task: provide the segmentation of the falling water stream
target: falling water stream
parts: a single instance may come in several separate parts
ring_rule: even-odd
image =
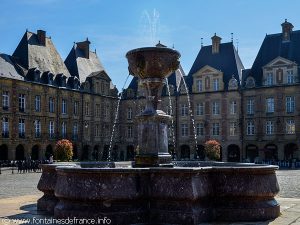
[[[169,105],[170,115],[172,116],[171,123],[171,133],[173,144],[173,149],[172,156],[174,160],[175,158],[174,159],[175,155],[176,147],[175,132],[174,121],[173,108],[172,103],[170,90],[168,80],[168,78],[165,78],[166,82],[167,90],[168,91]]]
[[[121,100],[124,92],[125,86],[130,75],[129,73],[126,79],[122,88],[122,90],[119,97],[118,96],[117,106],[116,108],[114,121],[111,134],[109,146],[108,157],[108,161],[112,161],[112,148],[113,140],[115,133],[116,124],[118,119],[120,103]]]
[[[197,136],[196,131],[195,122],[193,112],[192,110],[190,97],[186,82],[185,81],[184,77],[179,68],[178,70],[179,72],[183,81],[184,87],[186,91],[188,103],[188,105],[190,116],[192,123],[194,136],[195,146],[196,151],[195,154],[197,154],[198,146]]]

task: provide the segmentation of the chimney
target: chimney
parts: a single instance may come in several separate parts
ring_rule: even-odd
[[[76,43],[78,48],[82,50],[83,54],[83,57],[89,59],[89,48],[90,42],[87,37],[86,41],[80,42],[78,42]]]
[[[290,41],[290,35],[292,31],[294,26],[289,22],[288,23],[286,18],[285,21],[285,22],[281,24],[282,28],[282,40],[285,41]]]
[[[39,44],[43,46],[46,46],[46,31],[41,30],[37,30],[37,35]]]
[[[216,35],[216,32],[212,38],[211,37],[212,41],[212,53],[214,54],[219,53],[220,47],[221,39],[220,37]]]

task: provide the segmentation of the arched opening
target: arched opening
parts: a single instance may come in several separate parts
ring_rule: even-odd
[[[16,147],[16,152],[15,159],[18,160],[23,160],[25,159],[25,155],[24,153],[25,149],[24,151],[24,146],[20,144]]]
[[[73,144],[73,157],[72,158],[73,160],[78,159],[78,150],[77,145]]]
[[[265,156],[264,160],[277,160],[278,158],[278,153],[277,146],[274,144],[267,144],[264,149]]]
[[[82,152],[82,157],[81,155],[82,160],[88,160],[89,158],[89,150],[90,146],[88,145],[84,145]]]
[[[228,146],[227,149],[228,155],[228,159],[227,157],[228,162],[239,162],[240,160],[240,149],[238,145],[232,144]]]
[[[53,156],[53,149],[51,144],[50,144],[46,147],[45,156],[47,160],[49,160],[51,155]]]
[[[2,144],[0,147],[0,161],[3,160],[8,160],[8,148],[6,144]]]
[[[113,161],[117,161],[118,159],[118,146],[116,145],[114,145],[112,153],[112,157]]]
[[[102,159],[102,161],[107,161],[109,156],[109,145],[104,145]]]
[[[197,145],[197,158],[200,160],[205,160],[205,152],[204,149],[206,148],[202,145]]]
[[[134,150],[134,146],[133,145],[129,145],[128,147],[127,145],[127,158],[126,156],[127,161],[131,161],[134,160],[135,155]]]
[[[95,145],[93,150],[92,157],[94,160],[99,161],[100,155],[100,150],[99,145]]]
[[[181,159],[190,159],[190,147],[187,145],[182,145],[181,148]]]
[[[259,155],[258,151],[258,147],[256,145],[250,144],[251,145],[247,145],[246,148],[246,155],[247,161],[251,162],[252,164],[255,160]]]
[[[38,160],[39,158],[39,152],[40,150],[39,145],[34,145],[32,148],[31,155],[31,159],[34,160]]]
[[[295,152],[296,150],[297,152],[298,148],[297,144],[293,143],[288,143],[290,144],[285,145],[284,150],[284,159],[286,160],[290,160],[294,158]]]

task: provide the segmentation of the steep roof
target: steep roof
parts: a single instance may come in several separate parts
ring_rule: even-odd
[[[103,71],[106,73],[102,64],[99,58],[96,53],[88,50],[89,52],[89,57],[85,57],[83,50],[79,48],[77,44],[75,44],[71,50],[65,61],[65,64],[69,70],[72,76],[74,76],[78,77],[81,83],[85,81],[87,77],[91,76],[94,74],[98,74]]]
[[[14,52],[12,56],[23,66],[28,70],[34,68],[38,68],[41,72],[45,72],[49,71],[55,75],[64,73],[63,74],[69,78],[70,74],[56,49],[50,37],[45,37],[45,45],[41,44],[38,38],[37,34],[27,31],[26,31],[19,44]]]
[[[19,74],[11,57],[11,56],[4,54],[0,53],[0,77],[10,78],[13,79],[24,80],[24,77]]]
[[[258,53],[248,76],[253,76],[256,82],[256,85],[261,85],[262,83],[263,71],[262,67],[269,63],[274,59],[280,56],[289,60],[295,62],[300,66],[300,30],[296,31],[292,31],[290,34],[290,41],[283,41],[282,37],[282,33],[273,34],[269,35],[266,35]]]
[[[188,75],[189,77],[187,81],[190,90],[192,86],[192,75],[198,71],[202,68],[207,65],[212,67],[223,72],[223,80],[225,85],[225,89],[228,89],[228,83],[232,76],[240,83],[242,73],[242,69],[245,69],[238,54],[232,42],[222,43],[221,42],[218,53],[212,53],[212,45],[207,46],[203,46],[200,50],[194,62]]]

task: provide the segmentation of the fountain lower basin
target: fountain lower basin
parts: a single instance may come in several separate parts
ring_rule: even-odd
[[[275,172],[276,166],[263,165],[203,162],[194,163],[184,162],[175,162],[174,164],[182,167],[166,168],[162,167],[142,168],[98,168],[56,167],[57,178],[55,189],[55,197],[59,200],[54,209],[54,217],[59,218],[109,218],[112,224],[181,224],[195,224],[208,221],[256,221],[273,219],[279,216],[280,207],[274,198],[279,190]],[[186,167],[190,165],[195,166],[197,164],[201,167]]]

